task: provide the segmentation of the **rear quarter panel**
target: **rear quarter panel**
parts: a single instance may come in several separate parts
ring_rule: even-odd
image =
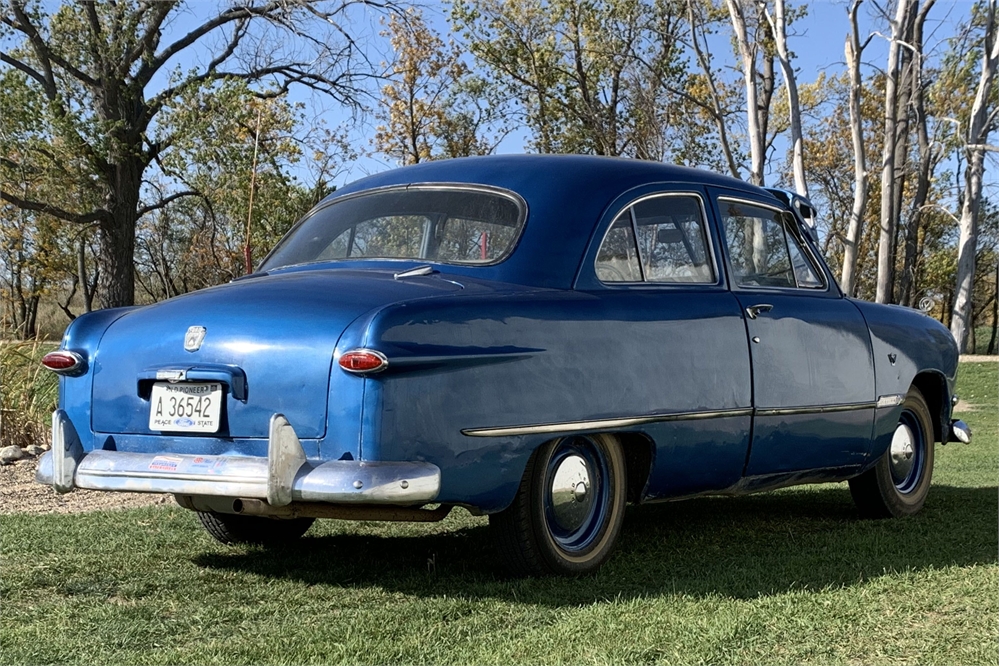
[[[427,460],[443,470],[440,500],[469,504],[490,512],[505,508],[513,498],[531,452],[554,434],[471,437],[461,432],[466,429],[557,423],[685,411],[747,408],[752,405],[746,336],[737,302],[728,293],[677,295],[674,306],[663,312],[655,294],[628,293],[611,302],[605,294],[556,290],[540,290],[485,297],[449,297],[389,306],[365,322],[356,322],[341,340],[341,349],[362,345],[379,349],[390,358],[389,369],[365,380],[361,456],[368,460]],[[659,491],[680,494],[735,484],[742,472],[748,443],[749,415],[741,423],[698,422],[707,439],[662,442],[677,464],[659,474]],[[705,371],[706,354],[717,365],[727,367],[725,372]],[[685,477],[695,488],[671,490],[670,484],[682,484]],[[653,426],[645,434],[656,440]]]

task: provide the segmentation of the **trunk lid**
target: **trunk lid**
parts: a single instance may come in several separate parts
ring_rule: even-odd
[[[94,371],[92,428],[101,433],[158,434],[149,430],[149,391],[159,368],[190,369],[193,376],[232,377],[238,385],[243,374],[245,386],[228,385],[219,430],[213,437],[267,437],[270,415],[283,412],[302,439],[324,437],[329,401],[357,399],[361,396],[330,396],[329,387],[334,348],[345,328],[358,317],[375,308],[394,302],[454,293],[463,286],[437,276],[395,280],[389,271],[330,269],[312,269],[255,277],[174,298],[133,312],[116,321],[105,334],[92,362]],[[185,351],[185,337],[190,327],[204,327],[204,336],[198,351]]]

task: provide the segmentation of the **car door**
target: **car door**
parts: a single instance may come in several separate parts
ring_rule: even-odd
[[[704,189],[680,184],[674,188],[660,184],[629,192],[611,205],[596,231],[575,288],[595,301],[608,341],[606,356],[615,360],[620,381],[605,399],[608,406],[627,396],[627,412],[641,422],[633,428],[655,443],[654,463],[644,499],[681,496],[729,488],[741,480],[748,449],[752,408],[749,356],[740,304],[726,287],[718,239],[706,213],[706,197]]]
[[[875,407],[875,383],[870,337],[863,315],[840,292],[804,237],[794,216],[775,202],[740,193],[715,190],[712,197],[722,232],[731,287],[744,312],[753,373],[754,423],[750,452],[745,473],[747,477],[855,467],[863,462],[871,441]]]

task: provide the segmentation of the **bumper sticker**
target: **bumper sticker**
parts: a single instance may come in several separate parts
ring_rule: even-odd
[[[155,456],[149,465],[147,469],[158,471],[176,472],[178,465],[182,462],[182,458],[167,456]]]

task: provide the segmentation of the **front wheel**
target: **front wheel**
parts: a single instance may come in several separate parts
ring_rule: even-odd
[[[934,443],[932,419],[926,402],[919,390],[914,387],[909,390],[902,404],[902,410],[889,448],[873,468],[849,481],[852,496],[861,514],[871,518],[909,516],[918,512],[922,507],[929,491],[934,459]]]
[[[626,501],[626,463],[618,440],[610,434],[572,436],[554,440],[542,446],[531,456],[513,504],[504,511],[490,516],[490,524],[505,560],[514,573],[524,575],[580,575],[595,571],[610,555],[623,521]]]

